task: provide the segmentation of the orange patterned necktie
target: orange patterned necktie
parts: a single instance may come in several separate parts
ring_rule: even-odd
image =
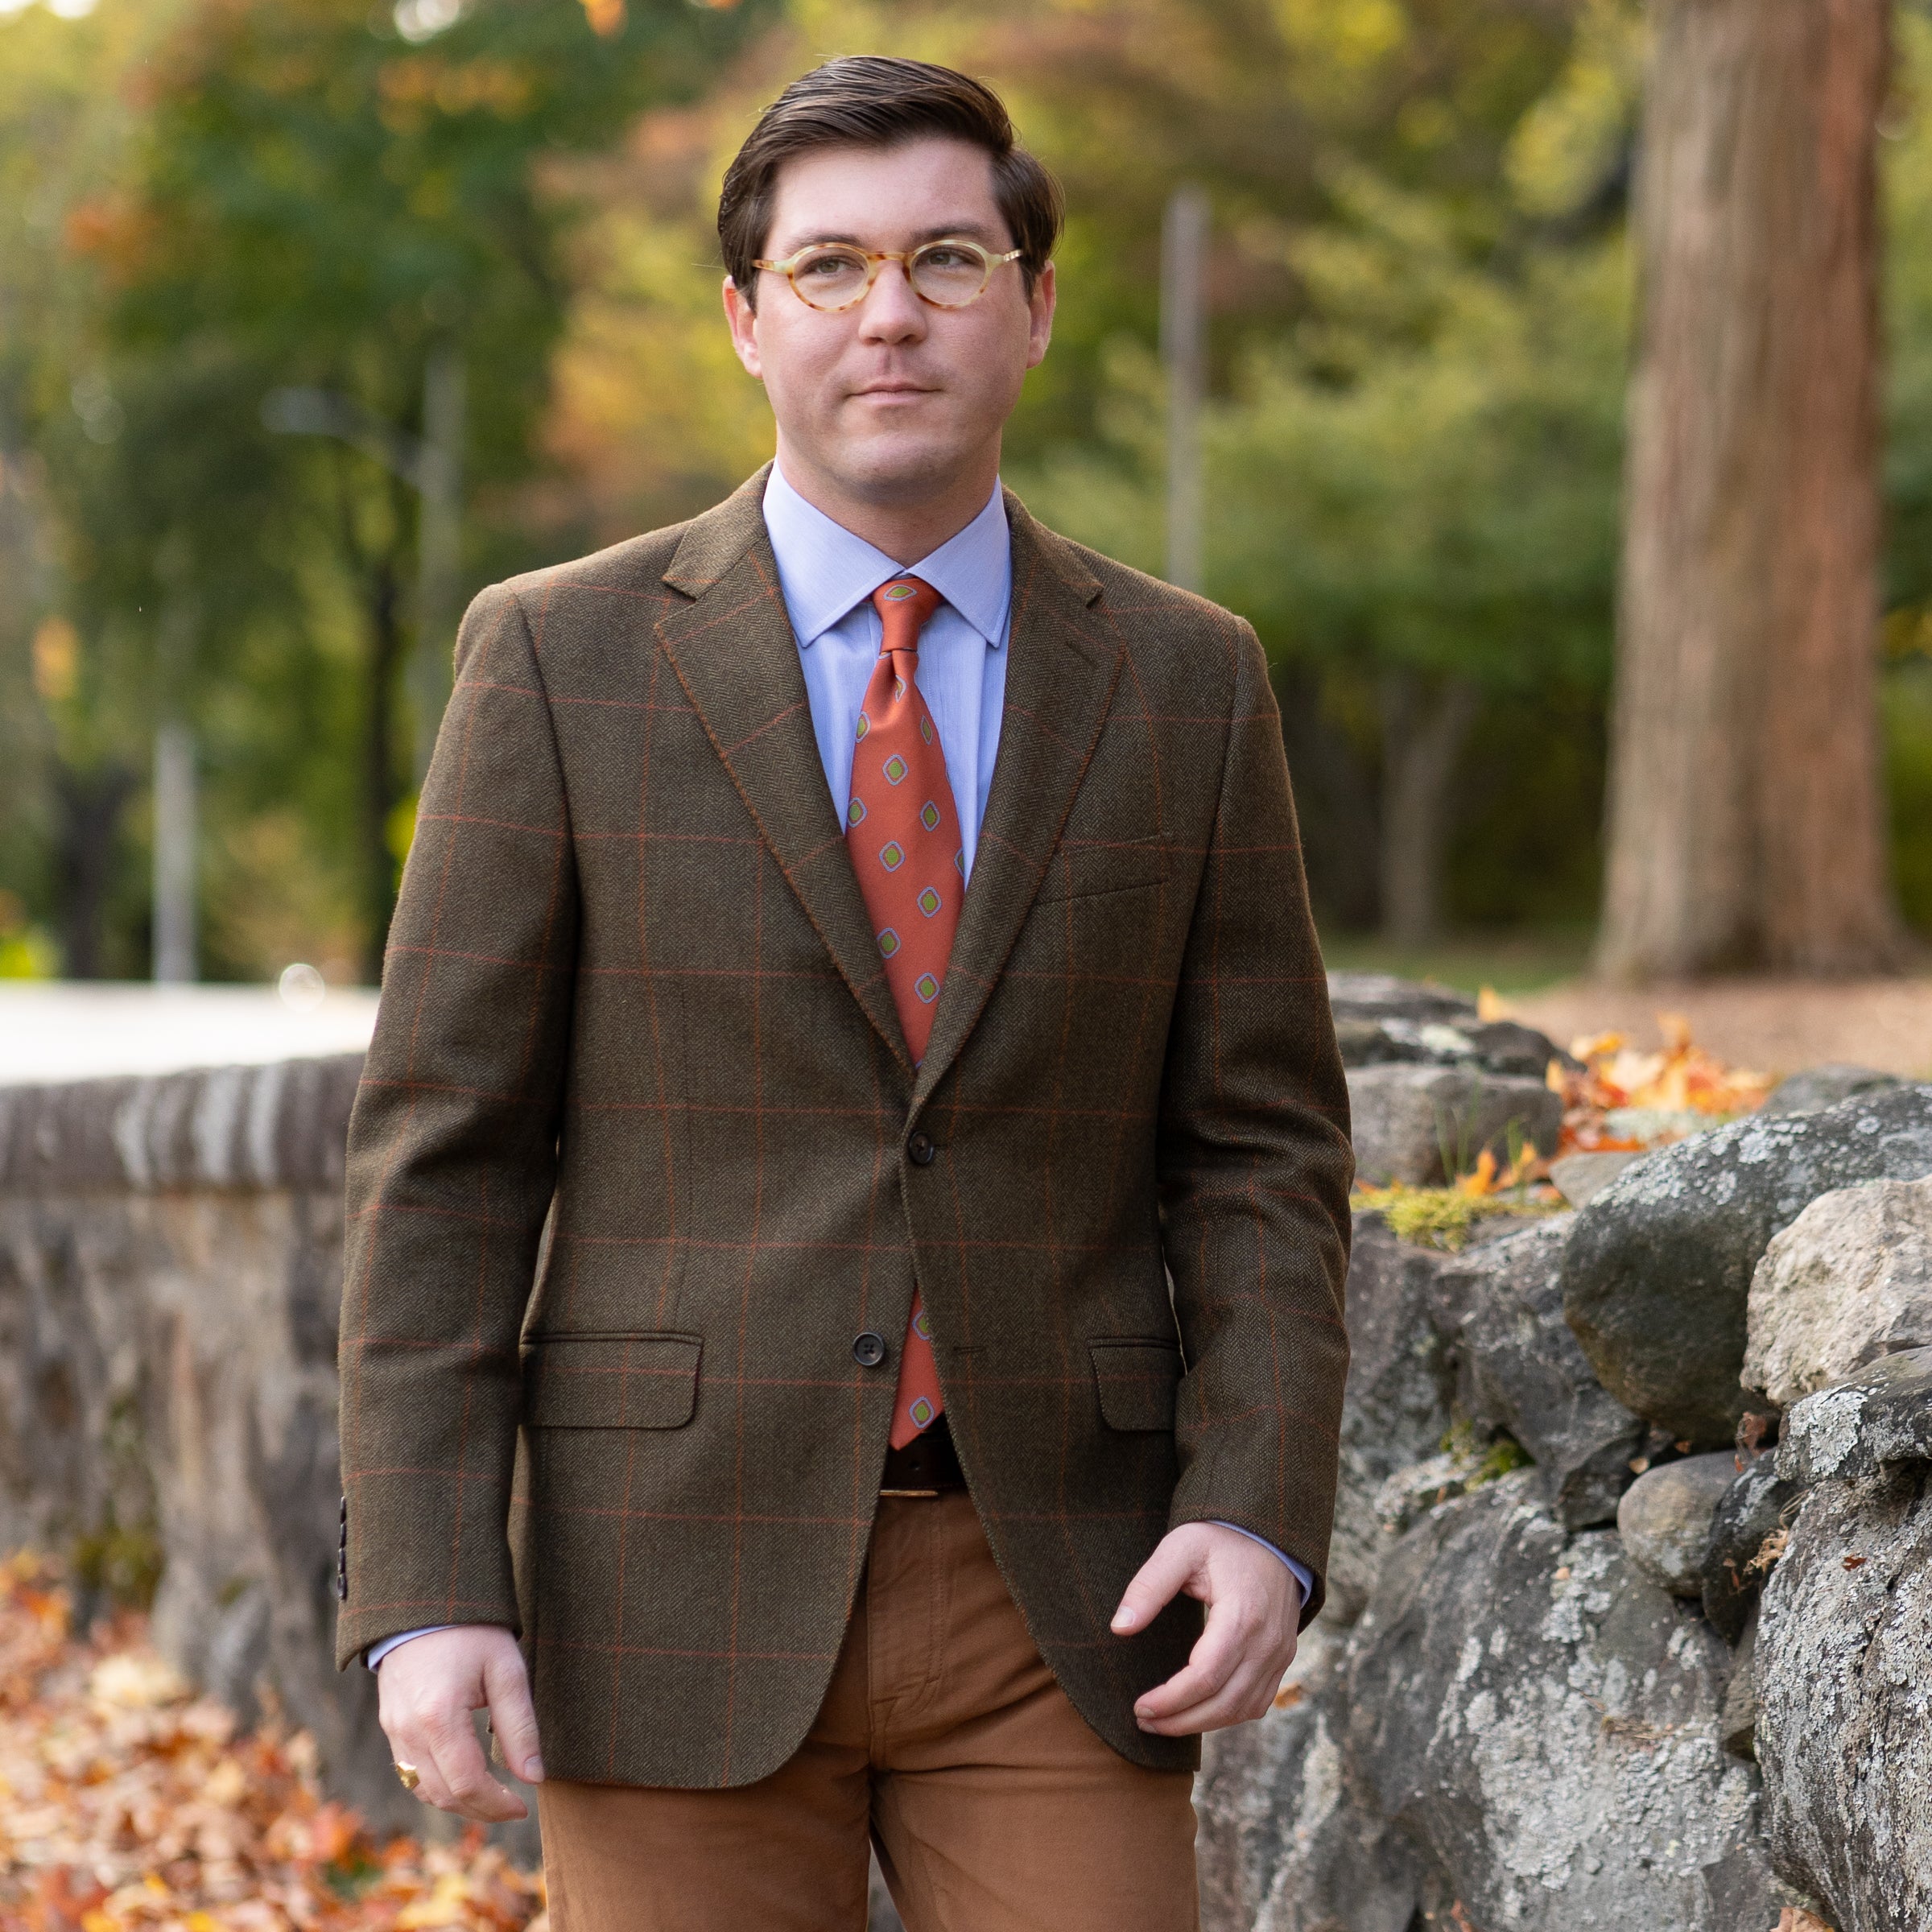
[[[917,577],[901,576],[873,593],[883,627],[882,645],[857,720],[847,828],[848,847],[907,1046],[916,1067],[923,1059],[957,925],[965,884],[963,847],[956,807],[936,729],[915,681],[919,631],[942,601],[938,592]],[[937,1419],[943,1402],[923,1298],[915,1291],[898,1383],[890,1443],[902,1448]]]

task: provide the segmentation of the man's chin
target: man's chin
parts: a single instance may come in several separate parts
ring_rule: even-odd
[[[901,501],[939,493],[953,486],[968,455],[951,440],[924,436],[886,436],[871,437],[839,446],[828,466],[844,488],[862,500]]]

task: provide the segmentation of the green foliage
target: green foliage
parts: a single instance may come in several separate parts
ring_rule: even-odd
[[[0,473],[17,487],[0,501],[0,562],[10,535],[34,564],[32,598],[0,631],[11,757],[0,773],[25,795],[0,838],[0,878],[35,912],[73,893],[77,866],[100,878],[89,917],[106,936],[69,969],[146,972],[145,774],[155,718],[184,716],[196,728],[204,778],[203,897],[208,968],[257,977],[305,956],[340,979],[369,971],[394,881],[387,830],[403,792],[407,724],[396,672],[415,630],[415,496],[358,452],[264,428],[264,397],[288,385],[327,388],[406,434],[420,431],[426,362],[442,345],[457,347],[471,371],[465,447],[467,586],[539,559],[512,493],[535,469],[551,357],[574,292],[564,250],[579,213],[551,179],[568,155],[608,148],[646,105],[700,88],[760,16],[665,0],[634,0],[619,31],[601,39],[576,0],[472,0],[448,30],[415,44],[367,0],[105,0],[87,20],[61,21],[35,6],[0,23],[0,196],[27,246],[0,267]],[[31,631],[50,613],[75,626],[79,671],[70,693],[54,698],[26,688]]]

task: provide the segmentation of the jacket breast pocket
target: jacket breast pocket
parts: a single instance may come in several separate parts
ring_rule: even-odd
[[[1089,1343],[1103,1421],[1117,1431],[1173,1431],[1177,1393],[1183,1366],[1179,1348],[1172,1343],[1147,1340],[1096,1340]]]
[[[1125,841],[1067,840],[1054,852],[1037,898],[1039,902],[1055,902],[1159,886],[1168,877],[1168,855],[1166,843],[1158,836]]]
[[[524,1421],[531,1427],[556,1429],[675,1429],[688,1422],[694,1414],[702,1343],[696,1336],[659,1333],[633,1335],[532,1335],[524,1352]]]

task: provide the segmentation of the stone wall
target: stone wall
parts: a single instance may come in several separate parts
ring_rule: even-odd
[[[390,1774],[368,1673],[335,1671],[331,1659],[338,1476],[335,1352],[341,1277],[343,1151],[359,1055],[156,1077],[0,1090],[0,1547],[35,1546],[65,1557],[95,1600],[155,1583],[155,1639],[175,1665],[250,1718],[271,1706],[316,1736],[330,1788],[379,1823],[420,1827],[420,1814]]]

